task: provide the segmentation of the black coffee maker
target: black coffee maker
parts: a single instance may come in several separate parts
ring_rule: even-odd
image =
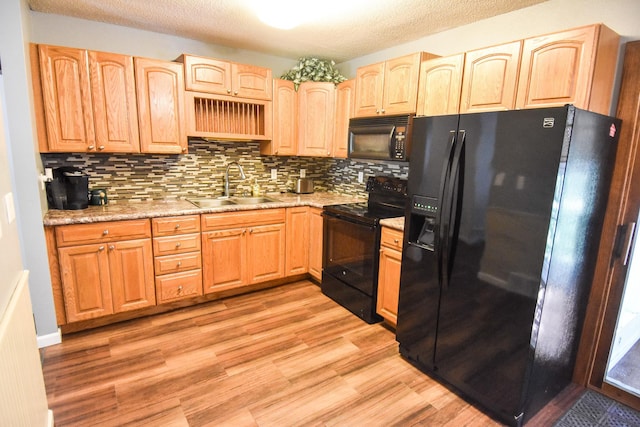
[[[61,209],[76,210],[88,208],[89,196],[88,188],[89,184],[89,176],[80,169],[75,167],[61,167],[53,169],[53,180],[47,183],[47,198],[50,209]]]

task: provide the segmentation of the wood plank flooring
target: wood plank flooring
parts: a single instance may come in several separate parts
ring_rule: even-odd
[[[399,355],[394,333],[381,324],[368,325],[322,294],[318,286],[308,281],[296,283],[65,336],[62,343],[43,349],[43,368],[49,403],[57,426],[301,426],[382,426],[401,425],[444,426],[500,426],[496,422],[412,366]]]

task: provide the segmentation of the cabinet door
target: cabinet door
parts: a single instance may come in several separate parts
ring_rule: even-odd
[[[300,85],[298,90],[299,136],[299,155],[319,157],[326,157],[331,155],[331,147],[333,139],[335,100],[335,84],[328,82],[307,82]]]
[[[261,148],[261,153],[268,155],[280,155],[287,156],[296,155],[298,150],[297,137],[298,139],[297,114],[297,94],[292,81],[277,79],[273,80],[274,87],[273,116],[273,141],[262,143]]]
[[[618,36],[605,26],[594,25],[525,40],[520,71],[518,94],[516,108],[535,108],[559,106],[572,104],[608,115],[614,78],[618,44]]]
[[[419,74],[421,59],[421,54],[417,53],[390,60],[385,62],[382,114],[401,114],[405,113],[410,114],[416,112],[417,96]]]
[[[59,249],[59,262],[67,321],[72,322],[95,318],[113,313],[110,283],[109,263],[106,244],[93,244],[91,245],[73,246]]]
[[[233,95],[245,98],[256,99],[272,100],[272,69],[244,64],[232,63]]]
[[[83,152],[95,150],[95,135],[91,102],[89,69],[87,51],[77,49],[53,46],[38,45],[43,102],[49,151],[70,152]]]
[[[460,109],[460,113],[488,111],[509,110],[514,108],[522,42],[518,41],[503,45],[472,51],[466,53]]]
[[[288,208],[286,212],[286,243],[285,270],[287,276],[307,273],[309,264],[309,207],[296,207],[294,208]]]
[[[135,240],[108,243],[109,271],[110,271],[113,308],[115,313],[156,305],[152,247],[150,239]]]
[[[91,90],[95,129],[96,150],[100,152],[118,152],[135,153],[140,151],[134,72],[133,59],[129,56],[100,52],[90,51],[88,54],[91,79]]]
[[[245,271],[246,271],[246,229],[241,228],[227,230],[213,231],[202,233],[203,280],[204,294],[211,293],[243,286],[247,283]]]
[[[384,79],[385,63],[383,62],[357,68],[356,75],[355,111],[354,117],[361,117],[374,116],[380,113],[382,107],[384,84]]]
[[[340,158],[348,158],[348,136],[349,119],[353,117],[355,96],[355,80],[351,79],[343,82],[338,85],[336,89],[336,99],[335,124],[333,144],[333,157]]]
[[[139,58],[134,58],[135,68],[139,114],[140,139],[141,151],[147,153],[156,153],[175,154],[187,152],[187,139],[185,129],[184,90],[183,69],[182,65],[177,63]]]
[[[398,301],[400,281],[401,265],[402,252],[383,247],[380,251],[378,290],[376,311],[390,323],[395,326],[397,322]]]
[[[183,55],[180,59],[184,62],[185,82],[185,90],[226,95],[231,94],[232,89],[231,66],[231,62],[189,55]]]
[[[322,268],[323,246],[323,224],[322,209],[316,208],[310,208],[309,229],[309,272],[312,277],[319,281],[322,281]]]
[[[285,224],[274,224],[272,225],[253,226],[248,228],[247,235],[247,267],[248,283],[253,284],[284,277],[285,265]]]
[[[433,116],[440,115],[457,114],[459,110],[463,71],[464,59],[464,53],[452,56],[432,59],[422,62],[420,72],[418,91],[417,115],[422,116]]]

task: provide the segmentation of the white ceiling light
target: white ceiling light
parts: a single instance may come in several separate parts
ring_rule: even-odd
[[[303,0],[252,0],[250,4],[260,20],[267,25],[277,28],[287,30],[294,28],[304,23],[311,22],[317,23],[326,18],[330,18],[338,14],[344,15],[352,12],[355,13],[357,7],[364,3],[366,0],[324,0],[320,2],[311,2]]]

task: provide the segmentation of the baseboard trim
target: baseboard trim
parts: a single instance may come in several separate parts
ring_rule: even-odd
[[[37,340],[38,348],[42,348],[61,343],[62,342],[61,335],[61,331],[59,327],[56,332],[49,334],[41,336],[37,336]]]

